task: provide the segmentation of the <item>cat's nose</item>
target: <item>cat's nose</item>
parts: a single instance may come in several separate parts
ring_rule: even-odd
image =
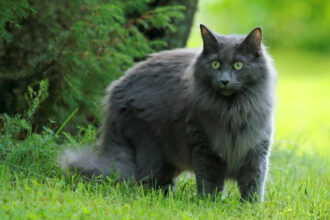
[[[221,80],[221,82],[225,87],[229,82],[229,80]]]

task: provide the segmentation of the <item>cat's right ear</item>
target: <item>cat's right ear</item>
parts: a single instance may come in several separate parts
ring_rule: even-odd
[[[241,45],[242,48],[248,52],[255,53],[259,53],[261,49],[262,33],[262,31],[260,27],[256,27],[250,32],[244,40]]]
[[[201,33],[203,41],[203,53],[205,53],[213,51],[217,48],[218,48],[218,43],[215,34],[209,29],[204,25],[202,24],[200,24]]]

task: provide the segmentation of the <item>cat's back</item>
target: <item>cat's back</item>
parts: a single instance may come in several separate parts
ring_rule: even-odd
[[[112,83],[109,89],[110,104],[117,109],[129,109],[133,113],[141,112],[143,115],[147,114],[150,116],[159,117],[165,110],[169,115],[173,109],[181,108],[184,104],[186,94],[185,93],[187,86],[183,79],[183,76],[195,61],[199,53],[199,50],[193,49],[175,49],[152,54],[151,54],[149,58],[137,64],[131,68],[118,80]]]
[[[153,77],[156,79],[151,81],[156,84],[158,81],[162,83],[166,82],[166,79],[173,77],[181,77],[185,70],[189,66],[194,62],[198,55],[200,51],[197,49],[186,49],[180,48],[182,49],[166,50],[161,52],[150,54],[146,60],[139,63],[134,66],[128,70],[127,70],[125,74],[124,81],[137,80],[144,81],[145,77]]]

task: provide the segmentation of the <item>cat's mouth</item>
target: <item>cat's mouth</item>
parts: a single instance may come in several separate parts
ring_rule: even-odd
[[[220,90],[219,88],[219,93],[224,96],[230,96],[236,92],[238,90],[234,89],[226,88],[221,88]]]
[[[232,83],[225,85],[216,81],[214,82],[212,82],[212,86],[216,91],[218,93],[223,96],[227,96],[227,97],[232,95],[237,92],[240,88],[240,86],[236,83]]]

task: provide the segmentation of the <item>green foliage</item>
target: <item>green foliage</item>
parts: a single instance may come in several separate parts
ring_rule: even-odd
[[[271,46],[291,48],[300,48],[324,51],[330,51],[330,1],[326,0],[273,0],[275,1],[263,0],[252,1],[246,0],[201,0],[199,2],[200,8],[200,12],[197,17],[196,21],[206,24],[218,32],[226,34],[237,33],[246,33],[256,26],[262,26],[267,45]],[[196,29],[195,34],[197,39],[199,36],[199,30]],[[194,46],[197,44],[191,42]]]
[[[26,115],[27,119],[31,119],[32,117],[35,113],[37,109],[40,105],[48,96],[48,81],[46,80],[41,80],[39,83],[39,89],[38,91],[34,91],[29,85],[28,89],[28,93],[25,97],[28,103],[28,107]]]
[[[61,130],[59,129],[55,134],[52,127],[43,127],[40,133],[34,133],[30,122],[24,118],[18,115],[11,117],[6,114],[2,114],[0,117],[0,161],[16,168],[22,168],[27,170],[26,176],[33,173],[50,176],[56,173],[62,174],[58,167],[56,161],[59,150],[63,150],[64,147],[73,146],[92,145],[95,141],[96,131],[93,126],[83,127],[78,127],[78,134],[74,137],[63,131],[65,138],[58,136]]]
[[[41,134],[36,134],[32,133],[31,123],[26,120],[20,117],[21,116],[10,117],[7,115],[0,115],[0,123],[1,127],[0,132],[0,147],[1,153],[0,157],[2,162],[5,162],[9,164],[20,167],[20,166],[28,168],[32,170],[37,170],[40,172],[46,172],[49,168],[55,164],[52,158],[54,154],[54,147],[54,143],[49,143],[49,141],[52,136],[52,130],[48,129],[44,129]],[[43,161],[42,164],[37,164],[41,161]]]
[[[28,1],[26,0],[2,0],[0,3],[0,42],[4,40],[9,41],[10,41],[12,36],[11,35],[10,31],[14,28],[20,28],[20,21],[25,18],[29,15],[29,13],[34,11],[29,5]]]
[[[160,29],[166,27],[173,31],[175,31],[175,27],[170,23],[172,17],[182,18],[183,17],[183,13],[179,12],[185,8],[181,6],[163,6],[165,7],[160,7],[150,11],[142,16],[143,19],[140,19],[136,20],[136,23],[143,26],[143,28],[148,29],[149,29],[153,27]]]
[[[27,114],[33,117],[33,122],[38,125],[45,125],[51,115],[60,125],[75,108],[80,109],[72,120],[77,123],[98,122],[100,117],[100,98],[104,95],[106,86],[113,80],[122,75],[124,71],[136,61],[141,59],[149,53],[162,48],[167,44],[160,39],[149,40],[145,32],[153,28],[161,30],[176,30],[171,23],[172,19],[182,17],[183,6],[158,6],[154,8],[150,6],[151,0],[129,1],[111,0],[107,1],[101,0],[45,1],[35,0],[30,2],[30,6],[37,12],[25,19],[20,29],[13,29],[11,33],[12,37],[12,42],[3,41],[0,47],[0,112],[19,113],[27,112],[28,101],[25,97],[31,94],[30,90],[45,89],[42,93],[48,94],[41,97],[42,104],[33,106]],[[43,80],[49,84],[46,89],[37,83]]]

